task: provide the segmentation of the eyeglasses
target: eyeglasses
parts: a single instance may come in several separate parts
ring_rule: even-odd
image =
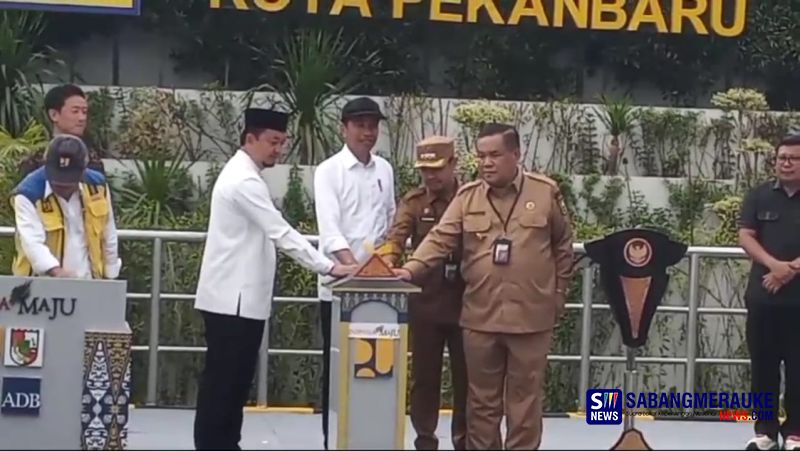
[[[791,163],[792,165],[796,164],[800,164],[800,156],[794,156],[780,155],[776,157],[776,161],[781,164],[787,163]]]

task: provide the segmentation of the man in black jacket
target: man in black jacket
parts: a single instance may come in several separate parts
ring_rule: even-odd
[[[752,393],[771,393],[772,415],[760,415],[755,424],[756,436],[747,443],[747,449],[778,449],[778,434],[784,438],[784,449],[800,449],[800,330],[796,322],[800,316],[800,245],[800,234],[796,231],[800,223],[800,135],[793,135],[782,140],[777,146],[775,156],[775,179],[755,187],[747,194],[741,209],[739,225],[739,242],[753,262],[745,294],[745,302],[747,309],[746,338],[751,360]],[[778,419],[781,361],[785,367],[785,400],[786,421],[780,426]]]

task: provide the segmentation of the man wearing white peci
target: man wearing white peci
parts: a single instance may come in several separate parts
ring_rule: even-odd
[[[378,139],[380,121],[385,119],[377,103],[365,96],[350,101],[342,108],[341,123],[345,144],[341,150],[318,165],[314,178],[314,191],[320,250],[328,257],[345,265],[362,264],[373,248],[382,242],[392,223],[396,208],[393,169],[387,160],[371,153]],[[324,448],[328,450],[328,411],[331,334],[331,290],[323,285],[331,279],[321,275],[318,286],[318,295],[320,299],[320,314],[323,342],[322,407]]]
[[[260,174],[263,169],[276,165],[286,140],[287,115],[272,110],[248,109],[245,113],[245,128],[241,135],[241,148],[230,159],[220,173],[213,187],[208,230],[197,288],[195,308],[201,312],[204,322],[207,347],[205,365],[200,382],[194,428],[195,445],[197,449],[239,449],[244,406],[248,398],[266,322],[270,318],[276,262],[276,248],[309,269],[321,274],[342,277],[352,272],[356,267],[336,264],[321,254],[298,232],[290,226],[273,204],[268,187]]]

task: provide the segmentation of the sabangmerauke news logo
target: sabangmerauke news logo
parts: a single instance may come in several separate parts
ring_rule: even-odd
[[[594,425],[618,425],[622,423],[623,417],[622,413],[623,411],[622,405],[623,397],[621,389],[589,389],[586,394],[586,407],[587,405],[586,420],[587,424]]]

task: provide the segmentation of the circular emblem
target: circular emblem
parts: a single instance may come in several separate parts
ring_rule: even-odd
[[[652,249],[649,242],[641,238],[633,238],[626,243],[624,247],[624,257],[627,263],[634,267],[642,267],[648,264],[652,257]]]
[[[535,203],[531,201],[530,201],[525,204],[525,208],[528,210],[533,210],[535,207]]]

